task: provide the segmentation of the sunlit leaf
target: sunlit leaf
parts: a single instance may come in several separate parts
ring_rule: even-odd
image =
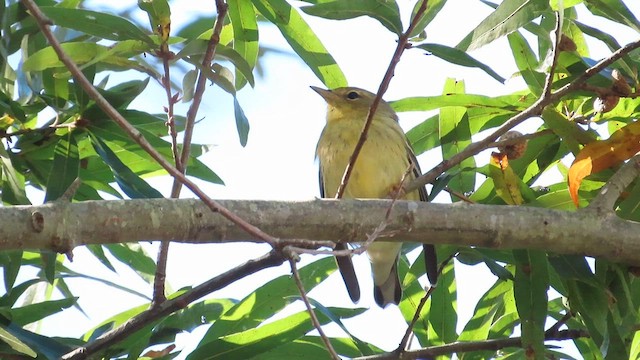
[[[491,176],[494,182],[496,191],[498,195],[502,199],[509,205],[520,205],[526,202],[525,201],[520,190],[520,180],[509,166],[509,162],[507,156],[503,154],[495,152],[491,154],[490,163],[490,170]]]
[[[75,135],[71,130],[64,135],[60,139],[56,145],[54,152],[54,157],[52,166],[52,170],[48,178],[46,191],[45,202],[57,200],[65,192],[78,176],[80,159],[77,144],[75,139]]]
[[[237,52],[246,62],[249,66],[249,74],[255,66],[257,62],[259,50],[258,35],[258,26],[254,7],[249,1],[235,0],[228,0],[229,17],[233,28],[233,37],[234,35],[233,47]],[[235,85],[236,89],[241,89],[247,79],[247,74],[236,68],[236,81]],[[250,81],[252,87],[254,82]]]
[[[293,49],[305,62],[319,79],[330,89],[347,86],[347,82],[345,77],[333,58],[312,30],[296,10],[284,0],[252,0],[255,7],[265,18],[277,26],[284,37]]]
[[[541,15],[545,11],[549,9],[549,2],[546,0],[506,0],[501,2],[497,9],[486,18],[455,47],[461,50],[473,50],[489,43],[500,37],[510,34]]]
[[[402,33],[402,24],[397,3],[395,1],[381,0],[355,0],[343,1],[337,0],[335,1],[321,2],[311,6],[307,6],[300,8],[307,14],[334,20],[342,20],[355,18],[361,16],[368,16],[377,20],[389,30],[397,34]]]
[[[56,25],[73,29],[105,39],[118,41],[125,40],[139,40],[150,44],[154,43],[152,39],[135,25],[129,21],[122,17],[108,14],[104,12],[99,12],[82,9],[58,7],[41,6],[40,8],[47,17],[53,21]]]
[[[545,350],[544,341],[545,320],[547,316],[547,309],[548,297],[547,292],[549,287],[548,264],[545,253],[541,251],[525,250],[513,250],[514,256],[516,263],[516,268],[514,286],[514,294],[516,302],[516,306],[521,323],[522,339],[522,347],[535,358],[542,358]]]
[[[456,48],[452,48],[445,45],[428,43],[426,44],[422,44],[417,47],[427,51],[431,54],[451,63],[467,67],[475,67],[484,71],[499,82],[504,83],[505,79],[495,72],[493,69],[472,57],[465,52]]]
[[[640,151],[640,122],[634,122],[626,126],[615,132],[606,140],[592,142],[586,145],[576,157],[569,170],[568,179],[569,188],[574,204],[578,205],[578,190],[582,181],[585,177],[610,167],[615,166],[630,158]]]

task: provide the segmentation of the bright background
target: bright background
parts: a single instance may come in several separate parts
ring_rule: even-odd
[[[202,185],[213,199],[229,199],[308,200],[319,196],[317,180],[317,163],[314,158],[315,145],[324,124],[325,103],[309,86],[323,85],[290,49],[274,25],[260,23],[261,43],[273,49],[260,59],[262,73],[256,77],[256,88],[246,87],[237,95],[251,126],[247,147],[240,147],[235,126],[231,97],[216,87],[207,87],[193,142],[212,146],[201,159],[225,181],[225,186]],[[511,57],[507,42],[504,38],[470,54],[510,80],[503,85],[480,70],[453,66],[419,49],[412,49],[405,52],[385,97],[388,101],[410,96],[431,96],[441,94],[446,77],[465,80],[466,92],[487,95],[507,94],[526,87],[520,78],[509,79],[517,70]],[[396,37],[376,21],[366,18],[337,22],[303,15],[336,60],[351,85],[376,91],[396,46]],[[169,288],[176,290],[184,286],[196,285],[269,250],[267,246],[234,243],[211,245],[171,244],[168,272]],[[78,337],[101,321],[119,312],[149,301],[88,280],[69,280],[69,285],[85,312],[69,309],[38,324],[37,330],[47,335]],[[359,256],[354,260],[362,288],[362,300],[356,305],[373,309],[358,317],[344,321],[353,334],[386,350],[395,349],[406,327],[396,306],[381,310],[374,304],[367,256]],[[454,46],[490,12],[491,8],[478,1],[450,0],[427,29],[427,41]],[[481,265],[471,268],[457,263],[459,330],[472,315],[475,302],[495,282],[495,277]],[[151,287],[127,268],[119,267],[117,275],[104,268],[83,248],[77,248],[73,263],[65,264],[72,269],[123,284],[151,296]],[[215,293],[211,297],[240,299],[270,278],[291,273],[288,265],[260,272]],[[205,2],[183,0],[173,2],[172,27],[175,31],[198,17],[215,14],[213,1]],[[340,277],[336,274],[309,294],[327,306],[352,306]],[[158,84],[151,82],[146,92],[131,105],[145,111],[161,113],[166,102],[164,93]],[[621,45],[635,40],[635,33],[599,17],[600,29],[613,33]],[[112,1],[108,3],[97,1],[86,1],[86,8],[103,8],[113,13],[136,5],[134,1]],[[428,117],[427,113],[401,113],[399,122],[406,130]],[[424,172],[441,160],[439,152],[432,151],[418,157]],[[592,58],[599,59],[611,53],[603,44],[588,38]],[[165,177],[148,180],[168,197],[171,181]],[[136,72],[112,76],[111,87],[119,82],[144,77]],[[199,336],[187,334],[180,337],[178,346],[189,348],[197,343]],[[414,1],[399,0],[406,27]],[[640,14],[640,1],[630,0],[626,4],[635,14]],[[596,20],[580,5],[580,18],[587,23]],[[558,174],[551,174],[538,184],[558,182]],[[153,259],[156,255],[157,244],[144,244]],[[176,114],[185,114],[188,104],[176,106]],[[487,152],[477,155],[478,163],[487,163]],[[533,130],[538,123],[518,128],[524,132]],[[336,326],[328,326],[329,334],[341,334]],[[32,194],[33,204],[42,203],[40,195]],[[301,265],[314,261],[314,257],[304,256]],[[147,22],[145,13],[137,11],[141,23]],[[202,334],[207,329],[204,325],[193,333]],[[439,197],[437,201],[447,202],[449,198]],[[173,77],[174,82],[181,83],[181,77]],[[297,304],[295,311],[302,310],[302,304]],[[193,196],[183,190],[183,197]],[[23,272],[24,279],[33,275]]]

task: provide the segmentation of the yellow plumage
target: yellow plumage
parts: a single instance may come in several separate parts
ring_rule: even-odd
[[[367,135],[367,139],[358,157],[344,193],[344,198],[388,198],[398,187],[402,178],[415,158],[398,123],[396,114],[386,102],[381,101],[375,114]],[[334,197],[340,184],[343,174],[359,138],[375,94],[361,89],[350,87],[327,90],[311,87],[325,99],[328,105],[327,122],[318,143],[316,153],[320,163],[320,184],[323,197]],[[374,294],[377,304],[383,307],[390,303],[399,303],[402,292],[397,273],[397,261],[402,243],[397,243],[376,241],[370,245],[367,252],[370,258],[375,287]],[[348,259],[338,259],[338,264],[352,299],[357,302],[359,296],[359,289],[353,289],[358,286],[355,276]],[[404,199],[425,200],[424,191],[405,194]],[[417,172],[412,172],[408,180],[415,178]]]

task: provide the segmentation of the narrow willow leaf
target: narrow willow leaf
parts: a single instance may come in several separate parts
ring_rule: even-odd
[[[467,108],[462,106],[449,106],[440,109],[439,118],[439,135],[443,159],[447,159],[463,151],[463,149],[471,143],[471,134],[468,121]],[[463,193],[472,192],[475,188],[475,173],[459,171],[464,168],[476,168],[474,158],[467,158],[450,170],[450,172],[458,172],[457,176],[451,179],[448,184],[451,189],[458,192]],[[443,95],[454,94],[462,94],[466,91],[464,82],[449,78],[446,81],[443,90]],[[452,201],[459,201],[460,199],[451,194]]]
[[[584,2],[587,7],[594,15],[601,16],[613,21],[627,26],[640,33],[640,23],[634,14],[628,8],[622,0],[584,0]]]
[[[59,199],[73,182],[78,178],[80,161],[78,147],[75,138],[74,131],[70,131],[61,137],[55,147],[52,166],[46,186],[45,203]]]
[[[549,9],[549,2],[546,0],[505,0],[486,18],[455,47],[461,50],[472,50],[483,46],[501,37],[511,33],[540,16],[544,11]]]
[[[255,7],[266,19],[276,25],[284,37],[293,49],[310,68],[319,79],[330,89],[347,86],[346,78],[332,56],[327,50],[312,30],[296,10],[284,0],[252,0]]]
[[[118,158],[113,151],[109,148],[105,142],[96,136],[90,133],[92,144],[97,152],[105,163],[111,168],[115,177],[116,181],[123,191],[132,199],[139,198],[162,198],[162,194],[151,186],[137,175]]]
[[[249,122],[245,114],[236,97],[234,95],[234,112],[238,134],[239,135],[240,143],[243,147],[246,146],[250,127]]]
[[[514,32],[508,35],[509,43],[520,74],[529,88],[531,92],[539,96],[541,94],[544,87],[545,75],[533,69],[538,68],[539,62],[536,56],[526,40],[519,32]]]
[[[521,321],[522,341],[522,348],[527,350],[535,359],[543,359],[545,350],[544,341],[544,329],[547,312],[548,292],[549,286],[548,263],[545,253],[541,251],[525,250],[514,250],[513,253],[516,263],[516,268],[514,286],[514,293],[517,311]]]
[[[378,21],[389,30],[399,35],[402,33],[402,24],[400,17],[398,5],[395,1],[383,0],[356,0],[342,1],[339,0],[335,1],[321,2],[311,6],[305,6],[300,9],[307,14],[333,20],[342,20],[355,18],[361,16],[368,16]]]
[[[298,289],[290,276],[286,275],[272,280],[263,285],[247,296],[212,324],[202,340],[202,344],[230,334],[237,333],[257,326],[281,310],[293,301],[295,296],[299,295]],[[305,289],[309,291],[336,270],[335,259],[328,257],[312,263],[300,269],[299,273]]]
[[[196,349],[185,358],[189,360],[212,359],[246,359],[257,357],[266,352],[301,338],[314,328],[307,309],[279,320],[274,321],[257,328],[253,328],[237,333],[228,335],[205,343],[201,342]],[[362,313],[365,309],[330,308],[331,312],[342,318],[349,318]],[[331,321],[322,312],[318,312],[316,316],[322,325]]]
[[[477,60],[469,55],[464,51],[441,44],[428,43],[426,44],[422,44],[417,47],[427,51],[431,54],[451,63],[462,66],[469,67],[475,67],[482,70],[499,82],[504,83],[505,79],[488,66]]]
[[[134,24],[122,17],[108,14],[103,12],[99,12],[81,9],[66,8],[60,7],[40,6],[42,12],[57,25],[76,30],[105,39],[117,41],[128,40],[139,40],[149,44],[154,44],[154,41]]]
[[[246,62],[249,66],[250,71],[254,68],[257,62],[259,52],[258,31],[258,26],[254,7],[249,1],[235,0],[228,0],[229,17],[233,28],[233,37],[234,35],[233,47],[237,52]],[[235,86],[237,90],[241,89],[249,78],[247,78],[245,73],[236,68],[236,81]],[[252,79],[250,82],[253,87]]]

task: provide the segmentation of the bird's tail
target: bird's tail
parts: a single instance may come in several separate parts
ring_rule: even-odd
[[[337,265],[342,277],[348,292],[351,299],[354,303],[358,302],[360,298],[360,288],[351,257],[352,256],[337,256],[336,259]],[[336,245],[335,250],[346,250],[348,245],[340,243]]]

